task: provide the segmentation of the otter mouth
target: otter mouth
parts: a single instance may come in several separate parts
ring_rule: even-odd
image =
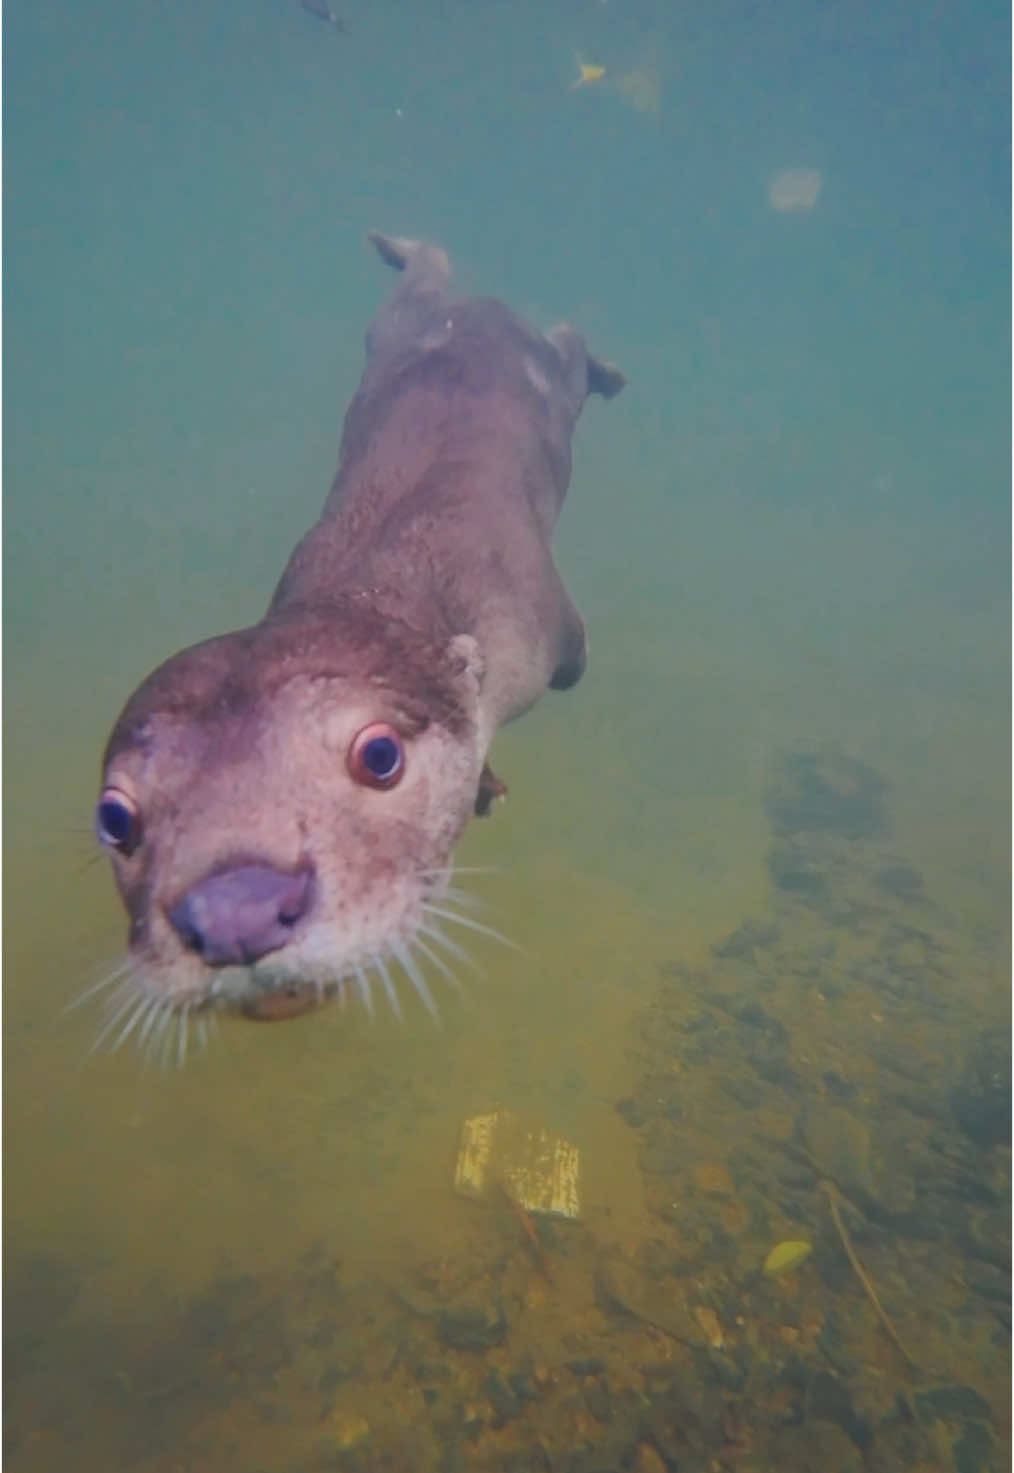
[[[284,1021],[322,1008],[342,998],[342,984],[337,981],[323,982],[311,977],[265,969],[263,965],[242,967],[232,966],[218,969],[203,992],[191,1006],[197,1014],[206,1011],[221,1016],[246,1019],[258,1022]]]
[[[280,951],[249,964],[208,965],[192,952],[180,956],[175,967],[162,968],[130,955],[80,995],[72,1008],[103,994],[105,1016],[92,1048],[117,1050],[128,1041],[161,1057],[164,1064],[184,1065],[192,1041],[202,1048],[223,1017],[268,1023],[291,1020],[333,1004],[359,1003],[372,1018],[378,992],[398,1020],[404,1020],[399,994],[413,995],[438,1024],[440,1015],[426,975],[436,974],[460,993],[459,966],[482,975],[468,951],[450,932],[450,928],[495,941],[513,949],[513,941],[466,911],[484,902],[450,885],[447,869],[432,877],[440,882],[422,902],[421,912],[403,934],[390,935],[353,958],[337,956],[325,942],[301,956]]]
[[[246,1019],[257,1022],[274,1022],[292,1019],[323,1007],[335,997],[336,991],[327,994],[321,989],[311,984],[301,983],[287,983],[271,989],[257,989],[246,994],[239,1002],[236,1010]]]

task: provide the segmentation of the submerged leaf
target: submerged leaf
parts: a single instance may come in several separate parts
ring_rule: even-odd
[[[765,1259],[762,1272],[766,1277],[779,1277],[795,1268],[809,1256],[812,1251],[812,1243],[800,1240],[786,1240],[773,1247]]]

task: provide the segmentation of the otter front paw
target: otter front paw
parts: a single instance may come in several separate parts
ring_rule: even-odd
[[[493,803],[498,799],[505,799],[507,792],[507,787],[493,772],[486,762],[482,770],[474,806],[474,811],[477,816],[487,817],[491,814]]]

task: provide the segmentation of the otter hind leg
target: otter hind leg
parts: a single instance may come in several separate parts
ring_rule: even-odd
[[[569,391],[576,406],[580,407],[588,395],[597,394],[608,399],[615,397],[627,383],[626,377],[618,367],[596,356],[588,350],[583,334],[568,324],[562,322],[548,332],[547,339],[557,353]]]
[[[627,383],[626,375],[615,365],[589,353],[587,363],[588,392],[597,394],[608,399],[615,397]]]
[[[413,350],[442,345],[448,337],[447,289],[450,271],[447,255],[442,249],[424,242],[387,236],[373,230],[368,236],[383,261],[404,274],[391,297],[375,316],[367,332],[368,375],[372,384],[383,376],[397,356]]]
[[[422,281],[431,287],[442,286],[449,279],[450,269],[448,256],[441,248],[428,243],[407,238],[390,237],[376,230],[368,232],[368,238],[383,261],[395,270],[406,272],[411,278]]]

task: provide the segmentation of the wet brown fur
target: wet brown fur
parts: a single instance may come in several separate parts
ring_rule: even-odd
[[[435,247],[374,236],[377,251],[404,276],[368,331],[364,376],[345,418],[338,469],[320,518],[295,547],[263,619],[252,627],[207,640],[170,658],[138,687],[117,722],[106,749],[104,783],[137,807],[139,838],[111,855],[130,922],[137,983],[150,995],[165,993],[189,1009],[217,996],[215,971],[174,931],[173,910],[203,879],[243,862],[284,874],[313,873],[313,902],[285,945],[249,964],[248,986],[284,991],[304,979],[322,995],[348,977],[405,951],[473,808],[485,812],[502,788],[485,762],[497,726],[521,714],[549,687],[564,689],[580,678],[586,661],[584,628],[554,565],[550,539],[569,484],[571,435],[587,394],[619,392],[623,375],[588,354],[579,332],[564,326],[542,335],[495,300],[451,297],[446,256]],[[406,745],[405,776],[390,793],[366,792],[345,769],[355,731],[378,719],[394,724]]]

